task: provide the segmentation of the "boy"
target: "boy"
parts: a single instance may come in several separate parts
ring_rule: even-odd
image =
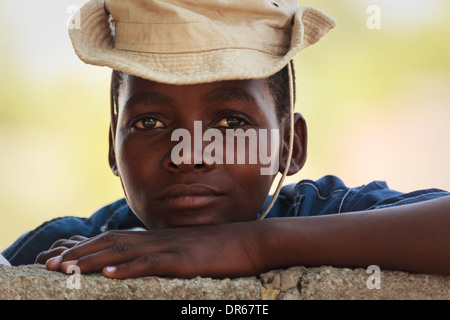
[[[291,61],[296,53],[319,40],[334,24],[333,20],[315,9],[307,7],[297,8],[296,0],[276,1],[251,0],[229,1],[210,0],[136,1],[97,0],[88,2],[81,10],[81,30],[71,30],[71,38],[76,52],[84,62],[113,68],[111,103],[110,166],[121,181],[126,198],[100,210],[89,219],[61,218],[50,221],[24,236],[3,253],[13,265],[36,262],[45,263],[48,269],[66,272],[68,267],[76,264],[82,272],[101,271],[106,277],[123,278],[151,275],[232,277],[258,274],[265,271],[296,265],[314,266],[327,264],[336,266],[365,267],[375,264],[382,268],[450,275],[450,193],[434,189],[404,194],[388,189],[384,183],[374,182],[360,188],[348,189],[337,177],[327,176],[316,182],[306,181],[280,189],[284,176],[299,171],[306,160],[306,123],[300,114],[293,114],[293,74]],[[266,199],[277,171],[284,173],[274,196]],[[254,143],[233,143],[246,133],[255,133]],[[252,146],[258,142],[258,157],[251,163]],[[187,149],[177,130],[191,137]],[[264,170],[274,165],[278,168],[275,172]],[[237,161],[243,153],[245,161]],[[129,230],[138,227],[145,231]]]

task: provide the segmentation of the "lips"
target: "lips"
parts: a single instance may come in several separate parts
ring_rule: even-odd
[[[209,196],[220,195],[220,192],[210,187],[202,185],[192,184],[194,185],[175,185],[168,188],[162,192],[158,198],[160,199],[169,198],[173,198],[183,196]]]
[[[180,209],[184,209],[197,208],[209,205],[224,195],[215,189],[208,186],[200,185],[194,184],[196,185],[175,185],[170,187],[166,189],[158,196],[158,200],[159,200],[170,206],[174,208]]]

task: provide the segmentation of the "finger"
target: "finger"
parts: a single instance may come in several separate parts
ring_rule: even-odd
[[[63,252],[69,248],[62,246],[45,251],[41,252],[36,258],[35,263],[41,264],[45,264],[47,260],[56,256],[58,256]]]
[[[53,243],[49,250],[40,253],[36,259],[36,263],[45,264],[48,270],[52,270],[54,271],[59,270],[61,261],[61,257],[57,257],[59,256],[70,248],[80,243],[80,241],[84,241],[89,238],[82,236],[77,235],[67,239],[59,239]]]
[[[105,277],[116,279],[135,278],[145,276],[184,276],[188,277],[193,275],[178,273],[173,271],[172,266],[177,264],[177,253],[156,253],[154,254],[146,254],[128,262],[116,265],[109,265],[103,268],[102,273]]]
[[[88,237],[77,235],[70,237],[69,240],[82,241],[89,239]]]
[[[86,239],[64,252],[62,260],[64,262],[69,261],[73,261],[107,249],[125,241],[129,243],[137,242],[138,243],[146,241],[146,237],[143,237],[142,232],[130,232],[110,231],[94,237]]]
[[[105,249],[82,257],[76,260],[65,261],[61,263],[61,271],[65,272],[70,266],[77,265],[82,273],[85,273],[100,270],[106,266],[124,263],[134,259],[147,252],[151,252],[154,249],[149,245],[138,243],[121,242],[111,247]]]
[[[50,248],[51,249],[52,249],[60,247],[65,247],[70,248],[79,243],[88,239],[90,238],[84,237],[85,236],[76,235],[74,236],[73,236],[68,239],[60,239],[54,242]]]
[[[78,241],[65,239],[59,239],[61,240],[57,240],[55,243],[54,242],[50,248],[51,249],[53,249],[61,247],[71,248],[72,247],[79,243]]]
[[[86,239],[77,245],[70,248],[71,249],[65,252],[62,258],[62,262],[73,261],[77,260],[82,257],[99,252],[118,243],[120,240],[120,235],[115,232],[109,232],[87,239]]]

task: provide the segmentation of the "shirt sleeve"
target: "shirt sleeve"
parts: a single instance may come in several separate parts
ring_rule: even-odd
[[[96,212],[89,218],[84,218],[69,216],[56,218],[46,222],[35,229],[24,234],[1,254],[14,266],[34,263],[36,258],[40,253],[49,249],[56,240],[63,239],[68,239],[75,235],[79,235],[87,237],[92,237],[109,230],[118,229],[128,229],[136,227],[143,227],[143,225],[130,209],[124,198],[120,200],[102,208]]]
[[[376,181],[367,185],[354,189],[351,197],[346,202],[344,198],[345,207],[343,205],[343,212],[348,212],[370,210],[403,205],[415,203],[439,198],[450,195],[449,192],[442,190],[433,188],[429,189],[417,190],[412,192],[404,193],[389,189],[385,182]]]
[[[308,180],[303,180],[296,184],[283,187],[279,196],[268,217],[318,216],[370,210],[407,204],[434,199],[446,196],[450,196],[449,192],[438,189],[425,189],[407,193],[403,193],[389,188],[387,184],[382,181],[374,181],[366,185],[353,188],[347,187],[342,180],[335,176],[327,175],[316,181]]]
[[[2,265],[11,266],[11,265],[7,259],[2,255],[0,253],[0,265]]]

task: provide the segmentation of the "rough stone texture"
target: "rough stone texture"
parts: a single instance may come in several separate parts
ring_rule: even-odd
[[[380,271],[380,289],[368,289],[368,281],[373,284],[370,278],[374,273],[367,273],[366,269],[356,269],[327,267],[313,268],[295,267],[285,270],[273,271],[260,276],[263,285],[262,294],[262,299],[296,299],[309,300],[313,299],[328,300],[332,299],[353,300],[423,300],[427,299],[442,300],[450,300],[450,277],[424,274],[417,274],[395,271]]]
[[[28,265],[30,266],[12,267],[0,266],[0,299],[56,299],[60,300],[71,299],[106,299],[110,300],[145,299],[159,300],[166,299],[229,299],[233,300],[242,299],[260,299],[260,285],[256,278],[248,278],[216,280],[208,278],[180,279],[153,277],[147,277],[134,279],[118,280],[107,279],[99,273],[84,275],[79,275],[79,289],[75,288],[77,275],[67,275],[62,273],[47,271],[43,265]]]
[[[153,277],[146,277],[137,279],[117,280],[108,279],[99,274],[80,275],[79,282],[76,282],[76,275],[69,275],[48,271],[41,265],[10,267],[0,265],[0,299],[50,299],[54,300],[75,299],[138,299],[231,300],[286,300],[309,299],[435,299],[450,300],[450,277],[422,274],[413,274],[402,272],[381,270],[380,289],[368,289],[367,284],[369,276],[365,269],[356,269],[325,267],[315,268],[295,267],[284,270],[274,270],[254,277],[231,279],[219,279],[204,278],[184,279]],[[74,288],[79,283],[80,289]]]

